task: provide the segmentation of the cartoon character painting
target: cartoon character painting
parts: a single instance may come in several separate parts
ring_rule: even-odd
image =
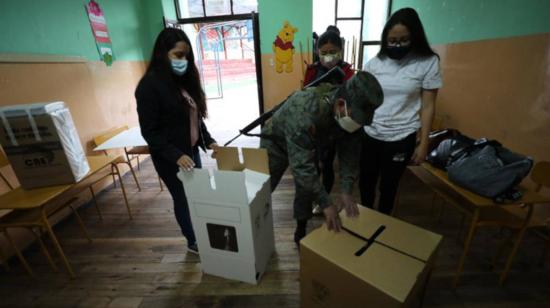
[[[294,35],[299,29],[294,27],[287,21],[285,21],[283,27],[279,32],[272,46],[273,51],[275,55],[275,67],[277,73],[282,73],[284,69],[287,73],[291,73],[293,70],[293,58],[295,51],[295,49],[293,45]]]

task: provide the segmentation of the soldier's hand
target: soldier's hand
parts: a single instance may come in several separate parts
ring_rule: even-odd
[[[327,223],[328,230],[332,230],[336,232],[339,232],[341,228],[341,222],[338,213],[339,212],[337,206],[333,204],[322,210],[324,214],[326,225]]]
[[[352,195],[343,193],[341,196],[342,204],[347,216],[350,217],[355,217],[359,215],[359,212],[357,204],[353,196]]]

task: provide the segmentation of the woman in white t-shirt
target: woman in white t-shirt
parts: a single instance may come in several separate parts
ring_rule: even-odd
[[[379,53],[364,66],[364,70],[374,75],[381,84],[384,94],[384,102],[375,112],[372,123],[364,128],[365,134],[362,146],[360,176],[360,184],[361,200],[363,205],[372,208],[374,203],[376,186],[379,180],[379,211],[388,214],[392,213],[398,183],[407,165],[411,161],[416,164],[421,163],[427,155],[428,137],[434,114],[437,91],[442,85],[439,69],[439,57],[430,47],[420,20],[415,10],[411,8],[397,10],[390,18],[382,31],[381,48]]]

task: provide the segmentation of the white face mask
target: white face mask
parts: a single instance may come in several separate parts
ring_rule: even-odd
[[[359,124],[352,119],[349,115],[347,109],[347,105],[346,103],[344,104],[345,110],[345,116],[341,116],[338,108],[338,114],[334,117],[337,121],[341,128],[350,133],[352,133],[358,130],[362,125]]]
[[[173,72],[177,75],[180,76],[184,75],[187,69],[188,63],[189,62],[185,59],[170,59]]]
[[[337,54],[329,54],[320,56],[320,60],[322,65],[328,68],[332,68],[334,66],[340,61],[341,57],[340,58],[340,53],[335,53]]]

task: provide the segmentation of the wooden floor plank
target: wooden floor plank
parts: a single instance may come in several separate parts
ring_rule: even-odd
[[[71,218],[57,225],[55,231],[78,277],[71,280],[62,269],[58,272],[52,271],[36,244],[23,252],[36,273],[37,279],[29,278],[17,260],[11,259],[12,272],[2,271],[0,277],[0,306],[9,307],[217,307],[299,307],[299,255],[293,241],[295,223],[292,218],[292,206],[294,191],[291,175],[286,174],[272,197],[276,251],[268,265],[266,272],[257,286],[203,274],[200,267],[200,258],[186,253],[186,243],[175,220],[170,196],[166,191],[160,192],[151,160],[145,160],[138,174],[143,191],[138,192],[130,176],[123,178],[128,190],[134,219],[130,222],[120,195],[120,188],[110,188],[99,195],[98,200],[104,219],[100,220],[94,208],[90,205],[83,207],[79,211],[93,239],[91,244],[82,236],[75,220]],[[449,207],[445,207],[440,222],[434,218],[440,206],[431,207],[432,194],[428,188],[407,173],[400,189],[400,201],[399,218],[444,235],[436,268],[428,287],[425,307],[550,307],[550,259],[543,268],[537,264],[544,243],[528,234],[512,268],[508,284],[504,287],[498,287],[498,273],[490,266],[493,254],[504,234],[494,229],[481,229],[474,239],[470,256],[467,260],[462,283],[455,292],[449,289],[461,250],[461,241],[456,237],[460,222],[460,214]],[[322,218],[316,218],[308,225],[310,230],[322,224]],[[55,259],[60,264],[50,242],[46,241]],[[206,168],[214,163],[204,158]]]

